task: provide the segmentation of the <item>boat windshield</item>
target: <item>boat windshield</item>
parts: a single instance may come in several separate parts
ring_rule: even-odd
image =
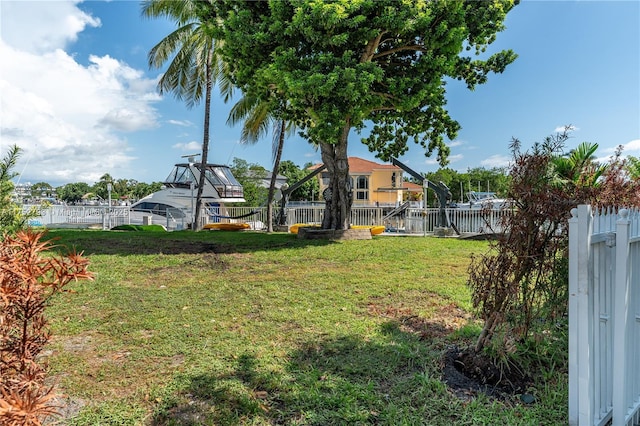
[[[187,165],[176,165],[168,176],[164,182],[167,185],[175,187],[189,187],[192,181],[195,182],[194,176],[191,171]]]
[[[470,191],[468,194],[469,201],[474,202],[484,201],[496,199],[496,193],[494,192],[482,192]]]
[[[222,198],[243,198],[243,188],[233,175],[228,166],[213,165],[208,164],[205,169],[205,177],[211,182]]]

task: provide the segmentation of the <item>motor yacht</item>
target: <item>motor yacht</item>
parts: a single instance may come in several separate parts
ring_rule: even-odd
[[[193,222],[199,181],[201,174],[201,163],[196,162],[190,157],[187,163],[177,163],[164,181],[162,189],[144,197],[130,207],[133,222],[138,215],[141,222],[150,222],[169,225],[170,221],[177,223],[176,228],[187,227]],[[210,212],[219,212],[225,203],[235,203],[244,202],[243,188],[233,175],[229,166],[207,163],[204,168],[204,185],[202,195],[203,206]]]
[[[482,208],[500,209],[509,205],[509,200],[497,197],[495,192],[486,192],[468,191],[467,196],[469,201],[465,203],[460,203],[452,204],[452,207],[464,209],[484,209]]]

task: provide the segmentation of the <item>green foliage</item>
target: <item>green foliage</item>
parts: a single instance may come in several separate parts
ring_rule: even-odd
[[[14,145],[9,148],[7,153],[0,162],[0,231],[1,237],[15,232],[26,227],[29,219],[36,216],[37,212],[33,210],[29,212],[23,212],[22,207],[12,200],[12,194],[14,189],[14,185],[11,179],[18,175],[13,170],[18,159],[21,151],[18,146]]]
[[[506,1],[465,2],[400,2],[393,0],[368,0],[364,1],[317,2],[295,1],[262,3],[258,2],[223,2],[218,6],[224,25],[222,53],[229,65],[232,80],[242,91],[269,101],[271,93],[278,93],[290,102],[283,114],[301,128],[305,136],[313,143],[339,143],[344,127],[362,128],[366,119],[374,124],[366,144],[385,159],[406,152],[408,139],[413,139],[431,153],[437,150],[439,159],[444,164],[448,151],[441,136],[454,137],[459,127],[444,108],[444,76],[464,80],[470,88],[485,82],[489,72],[501,72],[516,58],[512,51],[502,51],[485,60],[473,60],[463,55],[465,46],[474,47],[479,53],[495,40],[495,34],[503,29],[503,20],[515,3]]]
[[[317,200],[320,198],[319,187],[319,183],[318,179],[310,179],[292,193],[290,195],[289,201],[306,201]],[[298,182],[308,175],[310,172],[309,168],[311,165],[310,163],[306,164],[304,168],[300,168],[291,161],[288,160],[281,163],[279,174],[287,177],[287,182],[290,186]]]
[[[599,179],[607,169],[607,165],[598,164],[595,160],[595,153],[598,148],[598,144],[594,143],[583,142],[575,149],[571,150],[568,154],[564,155],[555,156],[552,161],[558,185],[570,185],[588,187],[594,187],[598,185]]]
[[[262,185],[263,180],[267,174],[266,170],[257,163],[249,163],[245,160],[238,158],[234,158],[230,168],[234,176],[242,186],[245,200],[245,203],[231,203],[234,205],[259,206],[266,203],[268,189]]]
[[[88,184],[84,182],[77,182],[75,183],[68,183],[63,186],[56,188],[57,197],[61,200],[68,203],[76,203],[82,200],[83,196],[87,194],[92,192],[92,188]]]
[[[247,96],[270,104],[269,109],[276,118],[295,125],[309,142],[319,147],[329,175],[329,187],[333,195],[323,218],[323,228],[342,229],[349,226],[351,205],[347,158],[348,136],[351,129],[363,130],[366,124],[371,124],[368,137],[361,140],[383,160],[406,153],[410,139],[424,148],[427,156],[435,155],[442,166],[446,164],[449,150],[444,141],[445,136],[453,140],[460,126],[445,109],[445,79],[452,78],[465,81],[470,89],[485,82],[490,72],[502,72],[517,56],[510,50],[499,52],[484,60],[464,56],[465,46],[476,48],[476,56],[495,40],[495,34],[503,29],[503,21],[516,2],[501,0],[474,2],[450,1],[437,2],[384,0],[337,1],[333,2],[299,0],[260,2],[240,2],[228,0],[215,2],[212,6],[220,19],[221,54],[228,66],[230,80]]]
[[[627,159],[628,160],[627,167],[628,172],[631,179],[636,180],[640,179],[640,158],[632,156],[628,156]]]
[[[467,202],[465,194],[471,191],[487,191],[496,192],[498,197],[504,197],[508,189],[509,179],[507,172],[504,168],[494,168],[488,169],[480,167],[470,169],[465,173],[461,173],[449,168],[441,168],[434,172],[430,172],[425,175],[428,180],[435,182],[443,182],[448,186],[452,194],[452,200],[456,201]],[[431,189],[427,200],[431,206],[435,203],[436,197]]]
[[[161,225],[136,225],[126,224],[124,225],[120,225],[112,228],[112,230],[119,231],[127,231],[148,232],[166,232],[166,229]]]
[[[36,198],[47,197],[47,198],[55,196],[55,191],[53,187],[49,183],[45,182],[39,182],[31,185],[31,195]]]

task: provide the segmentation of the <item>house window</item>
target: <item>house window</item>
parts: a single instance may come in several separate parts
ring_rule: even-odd
[[[329,177],[329,173],[327,172],[322,172],[321,175],[322,181],[322,185],[324,186],[328,186],[330,181]]]
[[[363,201],[369,199],[368,182],[368,176],[358,176],[354,178],[355,182],[354,189],[355,187],[355,199]]]

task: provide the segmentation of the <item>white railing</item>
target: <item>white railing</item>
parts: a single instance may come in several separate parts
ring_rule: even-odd
[[[502,220],[508,215],[512,215],[512,210],[508,209],[495,209],[491,210],[471,209],[447,208],[445,211],[451,226],[455,228],[460,234],[467,233],[494,233],[501,232],[502,228]],[[424,233],[429,234],[433,233],[438,225],[440,212],[439,208],[429,208],[427,209],[407,209],[404,221],[404,230],[408,233]],[[394,222],[394,218],[390,218],[390,223]]]
[[[29,225],[50,227],[63,226],[100,226],[104,229],[110,229],[118,225],[131,224],[143,224],[145,216],[152,217],[152,223],[163,225],[169,230],[175,230],[186,229],[189,221],[184,211],[177,209],[168,209],[163,217],[150,211],[146,212],[141,211],[131,212],[128,206],[87,206],[67,206],[63,205],[39,206],[26,206],[22,209],[26,212],[35,209],[38,214],[29,221]]]
[[[569,425],[590,425],[634,426],[640,423],[640,211],[623,209],[615,213],[612,209],[593,212],[590,206],[582,205],[572,211],[569,223]]]
[[[105,228],[109,228],[117,225],[130,223],[130,212],[128,207],[90,206],[74,206],[54,205],[45,207],[41,206],[28,206],[24,205],[22,209],[26,212],[30,212],[34,208],[38,214],[28,222],[34,226],[48,226],[57,224],[76,225],[101,225]]]
[[[145,216],[152,217],[152,223],[164,225],[168,230],[177,230],[186,229],[189,225],[191,213],[188,209],[167,209],[162,216],[150,212],[131,212],[127,206],[102,206],[68,206],[54,205],[44,208],[36,206],[40,214],[31,221],[31,225],[44,226],[64,224],[87,225],[92,224],[101,225],[105,229],[124,224],[142,224]],[[400,215],[384,220],[384,212],[389,210],[381,207],[367,206],[356,206],[351,209],[351,225],[382,225],[393,231],[416,234],[433,234],[438,224],[439,208],[408,208]],[[451,208],[445,210],[451,224],[461,233],[477,233],[498,232],[501,228],[500,223],[505,214],[511,214],[510,210],[492,210],[488,211]],[[211,209],[203,209],[200,219],[202,225],[212,222],[244,222],[260,224],[266,226],[267,220],[266,207],[231,207],[221,206]],[[321,224],[324,214],[324,204],[311,206],[294,206],[285,208],[286,224],[290,226],[297,223]],[[273,209],[274,221],[278,218],[280,207],[275,205]],[[26,211],[31,206],[24,206]]]

